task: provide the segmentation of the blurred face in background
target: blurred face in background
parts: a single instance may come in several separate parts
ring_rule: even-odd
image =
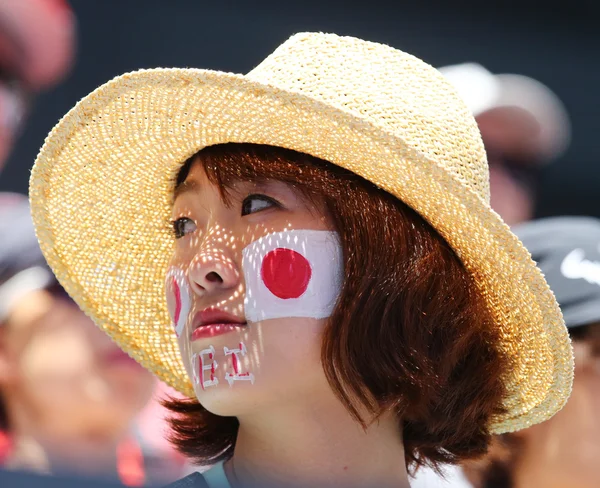
[[[590,488],[600,486],[600,323],[574,330],[573,344],[575,355],[575,375],[572,394],[564,408],[549,420],[523,431],[523,450],[517,465],[515,487],[542,486],[546,488]]]
[[[534,216],[536,193],[539,175],[540,155],[539,149],[536,145],[540,128],[537,122],[527,111],[516,108],[496,108],[478,115],[476,119],[486,148],[490,172],[491,206],[504,220],[510,226],[530,219]]]
[[[64,438],[81,435],[104,437],[117,435],[125,430],[132,419],[150,399],[154,383],[152,376],[124,353],[78,309],[64,293],[39,290],[27,293],[15,302],[8,319],[0,328],[0,389],[11,423],[16,424],[17,417],[26,418],[39,435]]]

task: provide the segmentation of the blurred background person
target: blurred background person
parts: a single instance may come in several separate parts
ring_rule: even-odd
[[[28,109],[31,98],[41,90],[49,88],[63,79],[71,67],[74,59],[76,32],[75,18],[66,0],[0,0],[0,171]]]
[[[559,158],[567,149],[571,136],[570,120],[564,105],[549,88],[532,78],[516,74],[493,74],[478,63],[463,63],[439,68],[440,72],[451,81],[476,118],[486,149],[490,173],[490,194],[492,208],[501,215],[505,222],[512,226],[534,218],[542,172],[545,165]],[[447,466],[442,479],[431,469],[420,469],[413,483],[413,488],[466,488],[471,486],[457,466]]]
[[[160,464],[136,430],[134,419],[151,398],[155,382],[152,376],[122,351],[81,312],[59,285],[47,267],[35,238],[26,197],[15,194],[0,194],[0,464],[7,468],[58,474],[70,473],[119,480],[127,485],[162,484],[180,475],[173,460]]]
[[[569,116],[563,104],[553,92],[543,84],[529,77],[517,74],[492,74],[478,63],[464,63],[440,68],[441,72],[452,82],[475,116],[486,148],[490,172],[491,207],[511,226],[533,218],[539,189],[542,166],[559,158],[569,146],[571,132]]]
[[[556,488],[595,488],[600,486],[600,220],[589,217],[555,217],[530,222],[514,228],[544,273],[559,302],[573,341],[575,356],[575,375],[572,394],[564,408],[550,420],[520,432],[501,436],[485,458],[465,466],[465,472],[475,488],[526,488],[533,487]]]
[[[571,128],[569,116],[565,107],[558,97],[546,86],[538,81],[520,74],[493,74],[478,63],[469,62],[439,68],[440,72],[451,81],[476,118],[486,149],[490,173],[490,194],[492,208],[502,216],[506,223],[512,226],[534,218],[543,168],[548,164],[558,159],[566,151],[571,139]],[[440,478],[433,470],[420,469],[413,484],[414,488],[467,488],[471,485],[458,467],[449,466],[444,469],[444,478]]]
[[[78,41],[76,16],[67,0],[0,0],[0,171],[27,118],[34,98],[39,93],[59,85],[73,69]],[[174,393],[160,382],[154,380],[155,388],[151,399],[135,420],[136,433],[140,446],[136,446],[128,441],[120,444],[119,448],[135,457],[136,450],[142,449],[144,461],[144,478],[162,483],[181,477],[181,473],[177,468],[183,468],[183,458],[177,455],[164,436],[165,412],[159,402],[162,396]],[[32,247],[35,260],[44,261],[27,231],[14,235],[3,233],[13,221],[9,219],[1,223],[0,246],[2,260],[18,255],[24,247]],[[7,465],[29,465],[31,450],[17,452],[14,436],[0,433],[0,466],[4,457]],[[63,324],[66,331],[76,327],[77,322],[90,323],[83,315],[74,310],[65,313],[65,307],[49,306],[43,322]],[[76,468],[89,474],[103,471],[106,459],[90,458]],[[72,447],[66,437],[62,448],[65,452],[58,455],[57,462],[62,465],[64,461],[73,467],[71,456],[79,449],[76,442]],[[47,298],[60,288],[54,281],[48,290],[38,290],[34,296]],[[55,461],[36,459],[32,468],[42,469]],[[13,194],[6,193],[1,196],[2,204],[21,199]],[[90,410],[90,429],[98,428],[99,418]],[[64,396],[65,402],[78,398],[76,391],[67,391]],[[141,374],[139,387],[143,389],[148,381],[147,375]],[[1,421],[6,419],[0,401],[0,431],[5,427]],[[66,390],[71,386],[76,387],[76,383],[63,381],[61,386]],[[50,445],[55,439],[50,431],[46,440]],[[79,400],[74,400],[76,410],[84,408]],[[85,341],[81,339],[81,354],[85,355]],[[13,377],[12,381],[23,387],[28,386]],[[125,408],[122,412],[129,420],[130,412]],[[71,341],[74,347],[77,342],[76,333]],[[52,472],[62,467],[47,466]],[[116,414],[114,421],[116,426],[121,422]],[[0,308],[13,305],[0,302]],[[3,380],[0,376],[0,396],[2,391]],[[63,300],[57,303],[64,305],[70,301]],[[133,462],[133,472],[139,463]],[[139,389],[134,384],[132,392]],[[22,218],[28,218],[23,210]],[[107,340],[102,336],[102,345]],[[57,412],[48,412],[50,417]],[[118,401],[114,408],[119,410]],[[66,298],[62,292],[57,295]],[[133,474],[131,480],[138,479]],[[69,420],[68,414],[63,420]],[[0,329],[0,340],[3,333]],[[116,351],[111,345],[110,350]]]

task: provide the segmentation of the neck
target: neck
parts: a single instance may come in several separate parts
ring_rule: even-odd
[[[300,405],[288,405],[277,411],[269,410],[268,415],[241,417],[234,455],[226,465],[228,476],[233,483],[248,486],[304,486],[313,485],[331,487],[341,486],[345,487],[372,486],[396,488],[409,487],[407,472],[405,466],[403,444],[397,419],[391,414],[384,415],[365,430],[352,417],[335,397],[324,404]]]

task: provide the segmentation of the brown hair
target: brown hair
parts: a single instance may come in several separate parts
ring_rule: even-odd
[[[514,477],[523,444],[523,438],[518,434],[511,433],[492,437],[488,451],[484,457],[476,460],[470,460],[462,464],[463,472],[470,483],[476,488],[513,488],[515,483]]]
[[[322,199],[340,236],[345,260],[345,279],[338,303],[323,333],[321,358],[324,370],[331,387],[353,417],[367,427],[359,411],[376,415],[391,409],[400,421],[407,465],[414,467],[422,464],[453,463],[485,453],[490,439],[489,425],[491,417],[504,412],[501,404],[505,391],[501,377],[505,370],[506,360],[497,348],[498,334],[485,303],[477,292],[472,278],[449,246],[422,217],[395,197],[353,173],[327,162],[302,153],[270,146],[247,144],[224,144],[205,148],[187,161],[180,172],[175,185],[182,184],[195,161],[202,164],[210,181],[218,186],[225,198],[232,181],[274,179],[290,184],[309,198]],[[236,418],[215,416],[194,400],[169,400],[164,403],[175,415],[170,419],[172,441],[180,451],[200,464],[209,464],[232,456],[239,424]]]

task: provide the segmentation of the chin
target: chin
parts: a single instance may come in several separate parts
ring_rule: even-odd
[[[235,383],[231,386],[224,382],[214,386],[202,390],[198,385],[195,388],[196,397],[203,407],[213,414],[220,416],[238,416],[256,408],[260,406],[259,393],[256,389],[256,385],[250,383],[242,384]]]

